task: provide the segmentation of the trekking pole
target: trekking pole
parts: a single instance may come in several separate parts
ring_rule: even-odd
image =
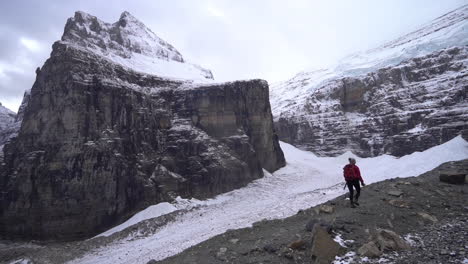
[[[343,188],[344,191],[347,185],[345,181]]]

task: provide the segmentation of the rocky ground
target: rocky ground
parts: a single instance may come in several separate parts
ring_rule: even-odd
[[[344,248],[337,250],[342,257],[336,263],[359,263],[363,262],[386,263],[464,263],[468,257],[467,227],[468,223],[467,184],[457,185],[439,181],[440,171],[453,171],[468,174],[468,160],[446,163],[431,171],[417,177],[389,180],[363,187],[359,208],[350,208],[348,200],[341,196],[322,205],[299,212],[294,216],[280,220],[258,222],[250,228],[229,231],[191,248],[175,256],[156,263],[166,264],[173,263],[311,263],[313,247],[317,247],[312,234],[316,223],[331,231],[330,236],[336,240],[338,236]],[[378,252],[379,257],[372,258],[359,255],[360,247],[369,242],[376,229],[392,230],[402,237],[404,242],[410,246],[408,250]]]
[[[175,256],[156,263],[203,263],[311,263],[312,247],[316,251],[320,249],[320,243],[325,244],[327,248],[335,248],[339,256],[337,263],[461,263],[468,258],[467,228],[468,224],[467,184],[458,185],[440,182],[439,177],[441,171],[450,171],[464,174],[468,173],[468,160],[446,163],[431,171],[417,177],[388,180],[363,187],[359,208],[351,208],[345,196],[341,196],[324,204],[302,211],[289,218],[255,223],[253,227],[229,231],[195,246]],[[81,256],[87,252],[120,240],[136,232],[142,235],[152,232],[183,212],[177,211],[168,215],[144,221],[111,236],[82,241],[62,243],[16,243],[0,241],[0,263],[8,263],[25,257],[33,263],[63,263]],[[410,246],[409,250],[377,252],[379,256],[375,258],[360,256],[358,252],[361,246],[369,242],[379,228],[396,232]],[[339,248],[331,239],[339,240],[343,247]],[[331,233],[320,234],[318,226]]]

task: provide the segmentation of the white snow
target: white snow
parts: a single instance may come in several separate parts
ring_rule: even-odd
[[[177,210],[176,206],[166,202],[165,202],[150,206],[144,210],[136,214],[125,222],[95,237],[102,236],[109,236],[115,233],[123,230],[128,227],[138,223],[147,219],[153,218],[173,212]]]
[[[336,256],[334,262],[333,260],[332,264],[350,264],[355,262],[353,261],[356,255],[356,252],[352,251],[348,251],[344,256]]]
[[[417,125],[413,128],[409,130],[408,129],[408,133],[417,133],[424,132],[426,129],[421,125],[423,124],[419,124]]]
[[[94,53],[112,62],[132,69],[136,71],[169,78],[184,79],[202,81],[207,81],[213,79],[212,72],[197,65],[186,62],[180,53],[171,45],[159,37],[141,22],[137,19],[127,12],[123,12],[119,20],[112,24],[103,22],[96,17],[80,11],[75,13],[75,16],[68,20],[61,42],[71,47],[82,50]]]
[[[347,245],[352,243],[355,241],[353,240],[345,240],[342,238],[342,234],[336,234],[336,237],[335,235],[334,241],[338,243],[341,246],[345,248],[349,247]],[[347,199],[349,200],[348,197]]]
[[[254,222],[266,219],[284,218],[294,214],[301,209],[306,209],[334,198],[346,192],[343,188],[342,168],[347,162],[349,156],[357,158],[357,164],[360,168],[366,183],[371,183],[391,178],[416,176],[434,168],[444,162],[464,159],[468,158],[468,143],[459,136],[450,141],[422,152],[418,152],[399,158],[386,155],[370,158],[359,158],[349,152],[337,157],[318,157],[312,153],[300,150],[286,143],[281,143],[288,165],[272,174],[266,173],[265,177],[255,181],[243,188],[226,193],[205,201],[196,201],[192,208],[150,235],[146,236],[129,237],[125,239],[116,241],[87,254],[82,258],[71,261],[71,263],[145,263],[151,259],[160,260],[178,253],[192,246],[224,232],[229,229],[236,229],[251,226]],[[150,213],[153,209],[149,209],[142,212],[143,218],[151,218]],[[155,209],[155,215],[160,215],[163,210]],[[365,186],[363,192],[363,203],[365,200]],[[122,224],[128,226],[134,222]]]
[[[20,258],[22,259],[15,260],[9,263],[10,264],[31,264],[33,263],[30,259],[24,258]]]

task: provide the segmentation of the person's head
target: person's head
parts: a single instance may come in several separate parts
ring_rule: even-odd
[[[353,158],[349,158],[348,161],[349,159],[349,164],[355,165],[356,164],[356,160]]]

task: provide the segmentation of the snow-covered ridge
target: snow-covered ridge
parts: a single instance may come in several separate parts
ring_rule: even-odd
[[[350,74],[355,73],[360,74],[369,72],[378,68],[392,66],[410,58],[423,56],[438,50],[455,46],[461,46],[468,45],[468,4],[439,17],[422,26],[417,30],[409,33],[375,48],[363,52],[359,52],[346,57],[339,61],[335,70]]]
[[[200,80],[213,79],[212,72],[197,65],[186,62],[180,53],[171,45],[160,38],[141,22],[126,11],[122,13],[119,20],[112,24],[104,22],[93,16],[84,12],[78,11],[73,17],[68,19],[61,42],[69,46],[97,54],[113,62],[130,68],[136,71],[164,77],[195,80]]]

